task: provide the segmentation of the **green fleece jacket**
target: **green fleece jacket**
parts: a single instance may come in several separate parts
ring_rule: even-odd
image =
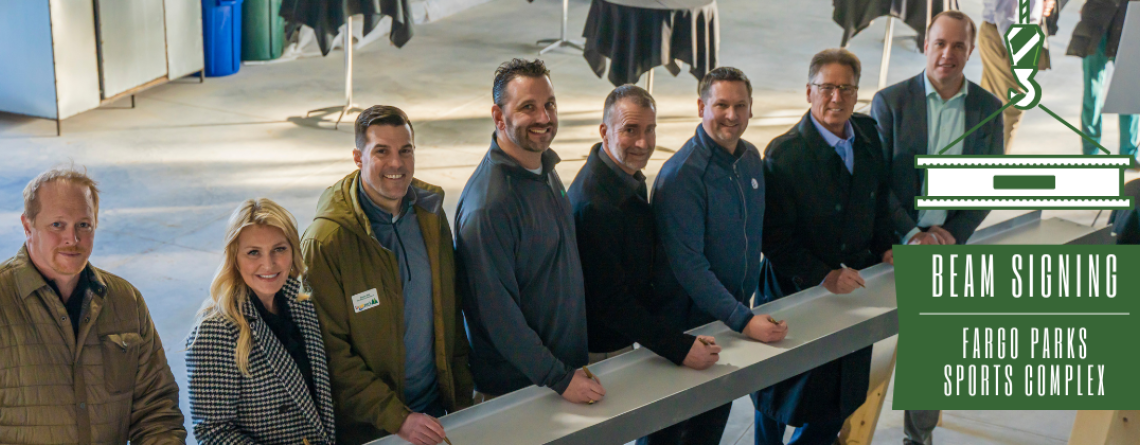
[[[307,268],[306,283],[316,307],[329,362],[338,444],[358,445],[396,432],[410,413],[404,401],[404,343],[403,296],[396,257],[376,240],[358,198],[360,173],[358,169],[327,189],[319,200],[316,217],[303,235],[302,250]],[[417,189],[417,202],[413,207],[421,229],[431,265],[434,323],[434,351],[441,401],[448,412],[471,406],[474,386],[468,364],[469,346],[455,289],[454,253],[451,233],[443,208],[443,189],[414,179],[411,186]]]

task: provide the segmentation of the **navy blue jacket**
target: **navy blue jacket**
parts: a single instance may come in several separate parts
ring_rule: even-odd
[[[533,384],[549,387],[561,394],[568,387],[575,369],[588,363],[586,320],[583,280],[571,208],[561,181],[554,169],[560,158],[550,149],[542,154],[542,175],[529,172],[503,151],[493,139],[490,149],[467,183],[461,195],[456,213],[457,287],[462,293],[462,303],[472,342],[471,369],[477,390],[494,395],[504,394]]]
[[[656,179],[652,199],[658,234],[658,251],[655,270],[655,289],[664,302],[662,313],[672,318],[677,325],[690,328],[718,320],[740,333],[751,319],[750,300],[759,287],[761,246],[765,204],[765,184],[763,163],[756,147],[741,139],[732,155],[709,137],[699,124],[695,136],[666,162]]]

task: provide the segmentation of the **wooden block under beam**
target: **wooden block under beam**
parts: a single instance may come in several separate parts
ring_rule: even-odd
[[[1068,443],[1070,445],[1140,445],[1140,411],[1134,410],[1109,411],[1105,410],[1084,410],[1078,411]]]
[[[872,441],[895,365],[897,353],[897,335],[874,344],[868,396],[864,404],[844,422],[838,441],[840,445],[869,445]]]

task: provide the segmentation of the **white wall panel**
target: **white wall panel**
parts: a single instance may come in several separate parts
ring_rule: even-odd
[[[167,69],[165,34],[165,17],[163,0],[97,0],[102,61],[103,87],[103,98],[108,98],[166,75]]]
[[[51,28],[54,44],[56,83],[56,93],[58,98],[60,120],[97,107],[100,103],[99,90],[98,65],[95,41],[94,9],[91,1],[59,0],[50,0]],[[15,0],[21,2],[27,0]]]
[[[168,75],[171,80],[183,77],[202,70],[204,65],[202,18],[202,11],[201,0],[165,0],[166,31],[168,66]]]
[[[57,115],[49,5],[47,0],[29,0],[7,1],[0,0],[0,18],[5,18],[0,29],[0,111],[54,119]]]

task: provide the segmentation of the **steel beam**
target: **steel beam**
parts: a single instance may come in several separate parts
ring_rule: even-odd
[[[677,366],[643,348],[590,366],[606,388],[606,399],[594,405],[571,404],[549,389],[532,386],[439,419],[455,445],[490,444],[587,444],[628,442],[823,364],[899,333],[893,267],[881,264],[862,271],[867,287],[845,295],[835,295],[818,286],[753,309],[754,314],[767,313],[789,323],[789,336],[776,344],[758,343],[732,331],[719,321],[694,329],[689,333],[714,336],[723,348],[719,363],[708,370],[697,371]],[[971,244],[1067,244],[1094,240],[1105,231],[1056,218],[1042,220],[1038,211],[978,231],[971,240]],[[394,435],[369,443],[373,445],[407,444]]]

